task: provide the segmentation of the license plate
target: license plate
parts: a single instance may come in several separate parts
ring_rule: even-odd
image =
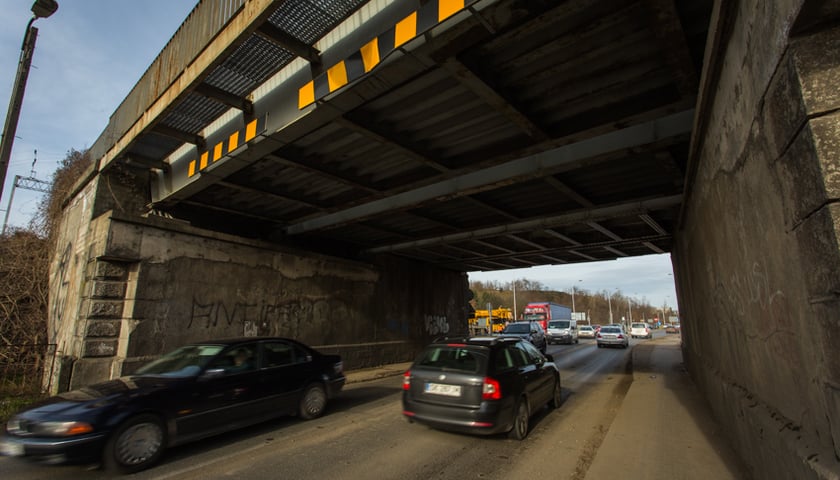
[[[0,454],[7,456],[24,456],[24,449],[23,445],[6,441],[0,441]]]
[[[425,392],[430,394],[434,394],[448,396],[459,397],[461,394],[461,386],[433,383],[427,383],[425,387]]]

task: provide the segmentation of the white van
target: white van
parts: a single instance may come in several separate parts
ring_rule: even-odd
[[[577,320],[550,320],[548,323],[548,328],[546,334],[547,339],[549,344],[558,343],[566,343],[570,344],[579,342],[578,335]]]

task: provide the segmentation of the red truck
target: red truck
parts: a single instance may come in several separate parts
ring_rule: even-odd
[[[548,322],[551,320],[571,320],[571,308],[562,305],[550,302],[533,302],[526,305],[523,314],[523,320],[530,321],[538,321],[545,332],[548,328]]]

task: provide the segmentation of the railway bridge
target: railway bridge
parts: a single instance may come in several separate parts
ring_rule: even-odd
[[[674,266],[687,368],[756,478],[836,478],[840,453],[840,350],[836,349],[840,312],[838,169],[840,158],[840,7],[837,2],[817,0],[201,0],[112,116],[90,150],[94,164],[67,199],[51,271],[49,329],[63,359],[52,384],[61,390],[129,372],[141,362],[185,341],[216,336],[285,335],[343,355],[349,368],[408,360],[432,336],[466,330],[468,272],[597,261],[669,252]]]

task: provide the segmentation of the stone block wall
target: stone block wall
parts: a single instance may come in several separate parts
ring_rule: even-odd
[[[270,244],[193,228],[180,222],[156,218],[146,219],[111,211],[91,220],[86,235],[67,239],[70,251],[77,252],[78,267],[63,280],[76,312],[49,318],[63,357],[72,368],[69,380],[61,384],[73,388],[130,373],[143,363],[184,343],[215,338],[250,336],[282,336],[296,338],[325,352],[342,354],[346,370],[411,360],[430,338],[455,330],[466,331],[467,275],[388,256],[378,257],[364,263],[287,249]]]
[[[838,241],[840,152],[840,25],[828,23],[795,36],[791,31],[803,2],[766,2],[751,0],[731,3],[720,22],[723,40],[714,58],[720,69],[701,115],[706,122],[704,130],[695,133],[699,155],[673,258],[678,279],[684,355],[688,368],[755,478],[836,478],[840,473],[840,360],[835,339],[840,326],[840,245]]]

